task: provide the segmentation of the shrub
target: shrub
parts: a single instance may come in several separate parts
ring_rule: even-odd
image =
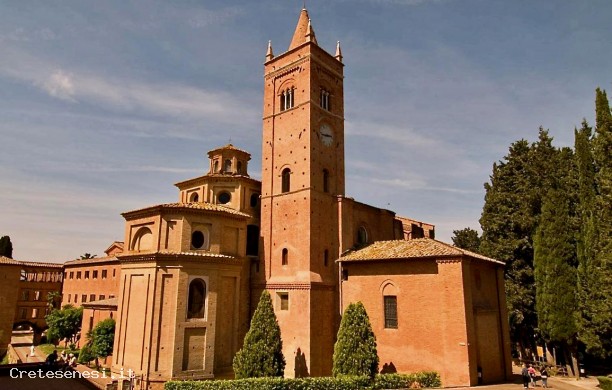
[[[282,342],[280,330],[274,311],[270,294],[264,290],[252,319],[250,328],[245,337],[243,347],[235,356],[233,362],[233,367],[236,378],[277,377],[283,377],[286,362],[282,352]]]
[[[612,378],[607,377],[603,376],[598,376],[597,378],[599,382],[599,387],[604,390],[612,390]]]
[[[292,379],[284,378],[254,378],[234,380],[190,381],[170,381],[165,383],[165,390],[371,390],[434,387],[440,386],[439,374],[433,372],[421,372],[412,374],[395,374],[377,375],[373,380],[367,376],[352,376],[301,378]]]
[[[374,377],[378,370],[378,366],[379,360],[377,355],[376,340],[366,311],[364,305],[360,302],[349,304],[343,315],[334,348],[333,361],[333,376],[345,375]]]
[[[89,344],[85,344],[82,348],[78,356],[78,362],[82,364],[86,364],[95,359],[96,357],[91,348]]]

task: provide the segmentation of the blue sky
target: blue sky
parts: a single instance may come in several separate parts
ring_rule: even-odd
[[[263,63],[268,40],[272,40],[275,55],[286,51],[302,6],[302,1],[49,1],[0,2],[0,235],[11,235],[15,259],[65,261],[87,252],[101,255],[113,240],[123,240],[122,212],[154,204],[177,201],[178,195],[173,183],[203,174],[207,168],[206,152],[229,141],[252,153],[251,175],[260,178]],[[573,129],[584,118],[592,122],[596,86],[612,91],[612,2],[604,0],[308,0],[307,5],[320,46],[332,52],[338,39],[342,42],[345,66],[346,162],[347,196],[437,225],[438,238],[449,242],[453,229],[477,228],[484,197],[483,183],[487,181],[494,161],[503,158],[510,143],[521,138],[536,140],[539,125],[549,128],[559,147],[573,144]]]

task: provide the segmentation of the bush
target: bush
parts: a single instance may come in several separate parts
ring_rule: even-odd
[[[91,347],[88,343],[82,347],[78,357],[78,362],[82,364],[86,364],[95,359],[96,357],[92,350],[91,351]]]
[[[377,375],[373,380],[367,376],[345,376],[333,377],[299,378],[294,379],[284,378],[255,378],[232,380],[192,381],[170,381],[165,383],[165,390],[374,390],[431,387],[440,387],[440,379],[438,374],[434,372],[420,372],[412,374],[393,374]]]
[[[612,378],[607,377],[603,376],[598,376],[597,378],[599,382],[599,387],[604,390],[612,390]]]

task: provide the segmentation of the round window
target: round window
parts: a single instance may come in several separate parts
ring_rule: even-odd
[[[227,192],[223,192],[218,195],[218,202],[221,204],[227,204],[231,199],[231,195]]]
[[[204,244],[205,240],[204,234],[200,231],[194,231],[192,234],[191,244],[193,248],[198,249],[202,248]]]

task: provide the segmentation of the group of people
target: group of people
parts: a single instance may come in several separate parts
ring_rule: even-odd
[[[524,389],[526,390],[531,387],[536,388],[537,384],[538,377],[536,369],[530,364],[526,364],[523,368],[521,373],[523,381]],[[548,370],[546,366],[543,366],[540,370],[540,377],[542,381],[542,388],[548,388],[547,382],[548,376]]]
[[[77,363],[77,357],[72,353],[67,354],[63,350],[59,356],[56,349],[52,353],[47,356],[45,363],[48,366],[57,367],[63,370],[67,369],[69,367],[76,367]]]

